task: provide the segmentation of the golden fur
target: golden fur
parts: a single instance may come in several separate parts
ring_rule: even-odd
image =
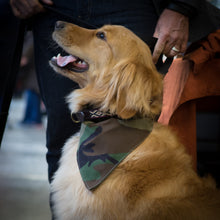
[[[53,195],[54,209],[57,219],[64,220],[147,220],[188,220],[195,219],[220,220],[220,194],[211,178],[199,178],[193,169],[190,156],[186,154],[184,148],[169,128],[155,123],[153,130],[143,143],[134,150],[112,173],[96,190],[90,191],[86,189],[81,179],[76,160],[76,153],[79,139],[78,134],[70,138],[65,144],[59,168],[51,185]],[[89,30],[67,23],[62,23],[62,27],[54,32],[53,37],[58,44],[67,52],[81,58],[89,64],[89,70],[79,73],[59,67],[51,62],[51,64],[56,71],[79,83],[81,88],[74,91],[68,96],[69,107],[72,112],[77,112],[87,105],[98,107],[103,111],[109,111],[124,119],[134,117],[153,117],[159,113],[161,108],[162,84],[162,79],[154,66],[148,46],[129,30],[120,26],[105,26],[97,30]],[[105,34],[105,39],[101,39],[96,35],[101,32]]]

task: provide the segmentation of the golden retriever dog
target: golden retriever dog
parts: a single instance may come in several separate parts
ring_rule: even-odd
[[[64,146],[58,170],[55,174],[51,186],[52,198],[56,218],[60,220],[170,220],[220,220],[220,192],[216,188],[214,180],[210,177],[200,178],[193,169],[191,159],[171,129],[155,122],[148,135],[124,157],[111,172],[99,185],[91,189],[86,186],[80,173],[77,156],[80,138],[80,134],[76,134],[68,140]],[[162,77],[157,71],[152,61],[151,53],[148,46],[132,32],[124,27],[115,25],[108,25],[96,30],[89,30],[66,22],[58,21],[53,34],[53,38],[57,43],[68,55],[59,55],[51,59],[50,64],[54,70],[78,83],[80,88],[73,91],[67,98],[71,113],[78,113],[91,106],[109,117],[126,124],[133,120],[140,121],[147,118],[153,120],[160,114],[162,99]],[[118,151],[123,143],[119,142]],[[107,141],[102,145],[103,149]]]

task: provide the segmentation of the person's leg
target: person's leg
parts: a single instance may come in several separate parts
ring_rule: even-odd
[[[91,23],[98,25],[96,26],[101,26],[107,24],[112,24],[121,25],[126,27],[131,30],[147,43],[149,43],[154,32],[158,17],[152,0],[138,0],[134,1],[128,0],[112,0],[108,1],[102,0],[93,0],[90,9],[91,10],[89,19]]]
[[[8,115],[8,112],[16,82],[16,77],[18,72],[22,47],[24,32],[24,23],[15,17],[13,14],[8,0],[0,0],[0,23],[1,27],[0,42],[1,51],[0,60],[1,71],[0,72],[0,146],[1,148],[1,143]]]
[[[68,138],[79,130],[79,125],[72,122],[68,108],[66,103],[65,98],[73,89],[78,87],[77,84],[62,76],[54,72],[49,65],[49,60],[60,51],[56,49],[57,47],[53,42],[52,38],[52,34],[54,27],[55,21],[59,19],[50,15],[44,15],[40,15],[37,20],[35,20],[33,27],[35,49],[36,67],[41,94],[43,100],[45,104],[47,110],[48,122],[47,127],[46,144],[48,149],[47,156],[48,167],[49,181],[51,181],[54,173],[57,169],[62,147]]]

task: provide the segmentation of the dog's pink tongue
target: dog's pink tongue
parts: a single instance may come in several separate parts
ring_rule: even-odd
[[[57,64],[58,66],[63,67],[72,62],[76,61],[77,59],[77,58],[71,55],[65,56],[63,57],[59,54],[58,53],[57,60]]]

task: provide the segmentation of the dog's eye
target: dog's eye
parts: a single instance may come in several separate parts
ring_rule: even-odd
[[[106,40],[106,37],[104,32],[97,32],[96,35],[97,37],[103,40]]]

